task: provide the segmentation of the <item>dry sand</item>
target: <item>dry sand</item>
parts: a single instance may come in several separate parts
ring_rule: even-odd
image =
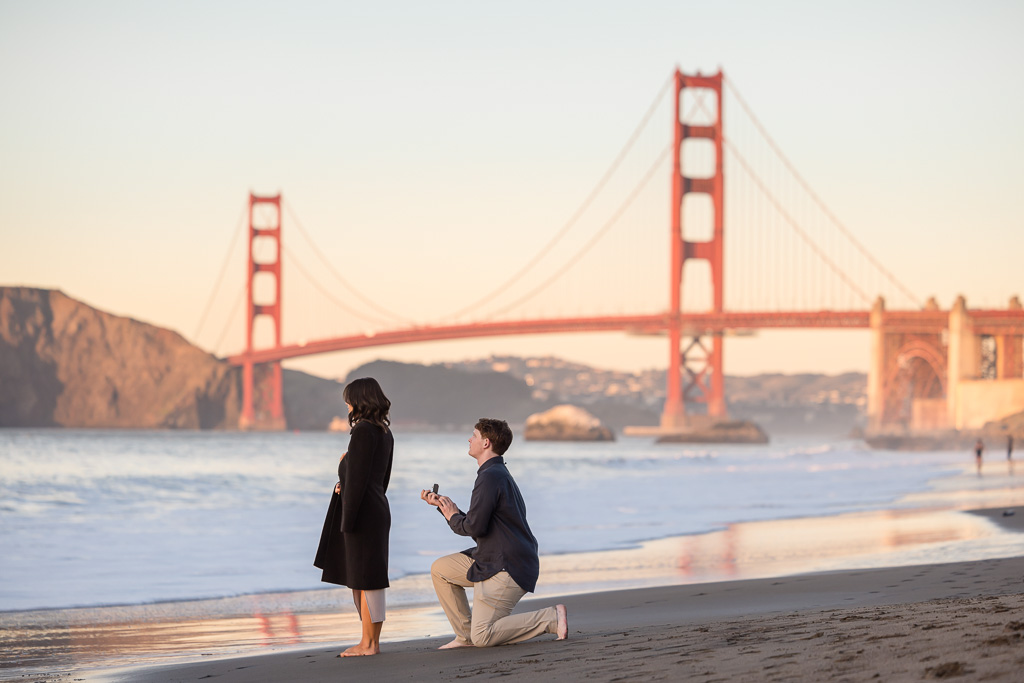
[[[436,650],[448,637],[385,644],[381,656],[338,660],[334,655],[347,644],[161,667],[118,672],[112,680],[153,682],[204,681],[228,682],[375,680],[384,681],[460,679],[638,681],[668,680],[727,681],[916,681],[938,679],[973,681],[1024,681],[1024,557],[969,562],[810,574],[785,577],[594,593],[564,597],[570,616],[570,640],[561,643],[547,637],[516,645],[485,649]],[[1024,513],[1003,518],[1000,510],[978,512],[1005,526],[1024,532]],[[521,603],[523,611],[553,602],[546,598]]]

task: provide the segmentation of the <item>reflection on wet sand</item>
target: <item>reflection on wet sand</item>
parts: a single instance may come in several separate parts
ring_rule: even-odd
[[[721,532],[649,541],[632,550],[543,557],[541,594],[561,594],[620,588],[691,583],[776,576],[819,570],[838,560],[889,553],[926,544],[966,541],[992,535],[994,531],[988,521],[951,510],[935,508],[854,513],[826,518],[804,518],[727,525]]]
[[[26,675],[157,664],[204,657],[223,657],[322,644],[336,650],[359,637],[359,621],[346,588],[176,603],[0,614],[0,673]],[[1000,530],[982,517],[936,507],[839,515],[835,517],[730,524],[719,532],[645,542],[632,549],[542,557],[540,596],[627,588],[777,576],[819,570],[839,561],[871,556],[895,557],[897,551],[995,536]],[[393,582],[384,642],[449,635],[449,627],[438,605],[408,604],[409,596],[431,595],[428,576],[409,576]]]
[[[260,608],[260,597],[232,600],[252,602],[257,611],[245,616],[215,616],[199,619],[157,617],[132,607],[24,613],[26,623],[11,626],[11,614],[3,615],[0,642],[3,654],[0,664],[0,676],[15,667],[21,676],[151,664],[161,664],[210,656],[220,658],[266,650],[329,643],[340,645],[348,636],[357,639],[360,629],[358,617],[352,608],[334,611],[299,614],[288,611],[269,612]],[[439,609],[421,606],[390,610],[386,627],[392,640],[408,639],[440,634],[448,625]],[[114,610],[118,615],[103,614],[104,623],[90,622],[89,615]],[[280,610],[282,594],[267,595],[275,610]],[[173,612],[173,603],[161,606],[168,612]],[[339,591],[341,598],[350,597],[349,591]]]

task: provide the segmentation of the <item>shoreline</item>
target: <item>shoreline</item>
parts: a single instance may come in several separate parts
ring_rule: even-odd
[[[15,619],[30,623],[43,620],[49,614],[84,615],[80,621],[95,622],[109,620],[103,614],[121,611],[136,611],[139,618],[173,616],[243,616],[249,614],[248,604],[266,600],[271,608],[275,602],[304,605],[314,610],[322,603],[322,596],[332,595],[345,588],[322,587],[287,590],[273,590],[227,596],[86,605],[61,606],[0,610],[0,629]],[[894,515],[932,514],[940,508],[926,508],[903,510],[890,509],[874,512],[852,512],[820,517],[800,517],[731,523],[718,530],[637,541],[630,547],[565,552],[542,555],[541,560],[546,566],[546,577],[550,586],[551,573],[564,571],[562,558],[587,558],[586,563],[595,568],[594,558],[615,557],[614,563],[620,563],[623,556],[642,553],[649,557],[651,549],[663,544],[678,544],[700,539],[711,539],[732,533],[730,527],[748,527],[752,528],[811,523],[825,523],[846,518],[861,518],[875,514]],[[949,512],[963,512],[981,517],[1007,530],[1017,531],[1016,521],[1002,514],[1004,508],[966,509],[948,507]],[[394,594],[389,595],[389,603],[401,607],[416,607],[434,603],[432,590],[428,599],[392,603]],[[392,580],[392,584],[412,581],[422,583],[428,578],[427,572],[407,575]],[[539,585],[537,595],[567,595],[579,592],[596,592],[584,590],[555,591]],[[245,609],[232,609],[232,603],[246,603]],[[1024,507],[1024,495],[1018,503],[1008,503],[1008,508],[1018,504]],[[723,566],[734,563],[734,558],[722,561]],[[161,613],[165,607],[171,609],[170,615]],[[814,552],[815,557],[821,557],[821,550]]]
[[[672,679],[739,680],[914,680],[972,673],[974,680],[1016,680],[1020,645],[1024,643],[1023,557],[970,562],[805,574],[795,576],[583,594],[564,598],[570,614],[570,639],[562,643],[546,637],[510,646],[437,651],[450,634],[384,644],[381,656],[340,660],[334,656],[343,646],[315,647],[189,663],[108,672],[102,680],[175,683],[210,677],[226,683],[294,680],[334,682],[340,676],[361,680],[386,673],[386,680],[435,680],[471,677],[524,681],[564,677],[599,681]],[[521,603],[524,611],[551,602],[535,599]]]
[[[839,608],[851,604],[839,577],[875,576],[885,585],[913,580],[922,567],[944,572],[944,580],[956,581],[937,561],[899,561],[906,549],[939,548],[924,557],[941,556],[943,547],[995,542],[1009,543],[1010,554],[1024,555],[1024,507],[1014,516],[1002,517],[1004,507],[960,511],[950,507],[927,507],[737,524],[718,532],[650,541],[634,549],[542,557],[542,582],[538,594],[522,602],[522,609],[564,601],[572,610],[571,624],[590,635],[615,626],[601,615],[607,612],[631,627],[654,628],[644,620],[657,615],[674,628],[679,617],[719,620],[755,614],[761,591],[778,592],[776,586],[793,585],[799,589],[775,605],[779,609]],[[334,588],[296,593],[248,595],[229,599],[24,613],[20,624],[0,629],[5,650],[29,655],[16,664],[0,659],[0,678],[15,673],[20,680],[54,680],[70,674],[92,680],[177,680],[175,671],[204,667],[220,671],[239,658],[259,662],[245,666],[277,666],[262,658],[290,658],[301,651],[304,659],[320,657],[328,646],[335,652],[348,634],[358,633],[358,619],[348,605],[346,588]],[[449,627],[438,605],[430,604],[394,604],[385,629],[384,652],[429,652],[450,637]],[[821,577],[830,577],[812,593],[832,593],[831,603],[808,603],[804,594]],[[990,559],[983,552],[975,562],[960,562],[961,573],[989,563],[1005,564],[1015,559]],[[959,598],[972,594],[953,595],[934,579],[928,581],[935,595]],[[696,595],[711,606],[709,611],[695,610],[691,600]],[[729,606],[731,593],[747,596],[739,609]],[[662,602],[674,606],[671,617],[650,605]],[[583,566],[591,573],[587,582],[574,575]],[[900,578],[882,581],[885,572],[898,572]],[[417,575],[409,579],[429,584],[429,575]],[[1024,575],[1024,560],[1019,560],[1018,576]],[[274,675],[247,680],[281,680]],[[857,568],[841,566],[851,560]]]

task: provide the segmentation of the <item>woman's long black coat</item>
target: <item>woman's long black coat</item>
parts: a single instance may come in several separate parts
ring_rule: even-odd
[[[341,494],[333,493],[313,565],[323,570],[322,581],[343,585],[359,590],[374,590],[388,587],[388,560],[391,517],[386,493],[392,468],[394,438],[389,429],[362,420],[352,427],[347,454],[338,466]]]

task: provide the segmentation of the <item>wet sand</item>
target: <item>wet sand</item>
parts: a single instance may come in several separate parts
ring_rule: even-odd
[[[380,656],[338,660],[339,646],[243,657],[129,672],[113,680],[172,682],[208,679],[226,683],[247,681],[426,680],[471,678],[531,681],[553,679],[608,681],[675,680],[730,681],[813,680],[817,681],[918,680],[966,674],[970,680],[1018,681],[1024,650],[1024,558],[1007,559],[862,571],[844,571],[790,577],[574,595],[564,599],[570,614],[570,641],[558,642],[550,637],[516,645],[485,649],[436,650],[448,637],[387,644]]]
[[[560,598],[570,609],[570,640],[562,643],[547,637],[521,644],[487,649],[435,650],[451,637],[438,610],[399,610],[406,624],[389,620],[388,629],[427,628],[432,637],[385,643],[381,656],[343,659],[334,656],[350,642],[313,647],[155,667],[108,671],[87,680],[162,682],[213,680],[226,683],[247,681],[428,680],[471,678],[532,681],[558,679],[606,681],[686,680],[715,681],[793,681],[928,680],[963,676],[963,680],[1017,681],[1024,654],[1024,557],[967,562],[811,573],[777,578],[747,579],[578,594]],[[1024,532],[1024,511],[1004,518],[1002,507],[959,516],[987,520],[1014,532]],[[549,596],[521,602],[521,611],[553,603]],[[310,628],[328,615],[297,615]]]

